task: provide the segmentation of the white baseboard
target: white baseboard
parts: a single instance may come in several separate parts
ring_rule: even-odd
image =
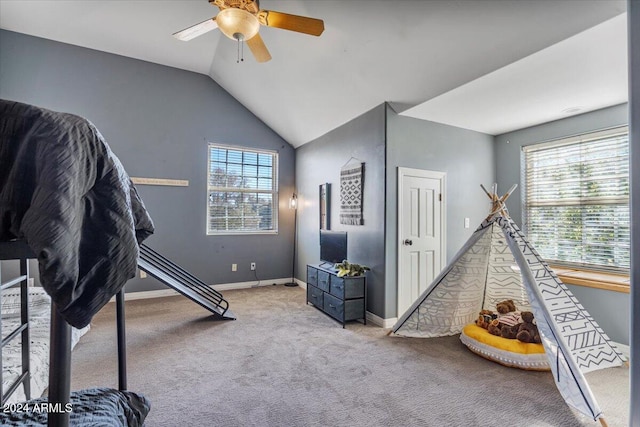
[[[622,344],[615,342],[612,343],[617,347],[617,349],[628,359],[626,360],[630,360],[630,347],[627,345]]]
[[[223,284],[213,285],[209,285],[215,290],[220,292],[229,290],[255,288],[255,287],[268,286],[288,283],[292,282],[290,278],[283,278],[279,279],[273,279],[257,281],[241,282]],[[180,295],[178,292],[172,289],[163,289],[159,290],[144,291],[132,292],[125,292],[125,301],[144,299],[148,299]],[[115,297],[112,297],[110,302],[115,302]],[[296,282],[300,285],[300,281],[296,279]],[[304,288],[306,289],[306,284]]]
[[[124,293],[125,301],[144,299],[148,299],[173,296],[180,294],[172,289],[163,289],[161,290],[145,291]],[[116,297],[112,297],[110,302],[114,302]]]
[[[367,311],[366,314],[367,322],[370,322],[385,329],[391,328],[397,322],[397,318],[388,318],[386,319]]]
[[[243,289],[253,288],[258,287],[275,285],[289,283],[291,282],[291,278],[283,278],[279,279],[272,279],[256,281],[240,282],[233,283],[212,285],[212,288],[220,292],[228,290]]]
[[[267,286],[290,283],[292,278],[282,278],[280,279],[273,279],[258,281],[241,282],[213,285],[212,288],[220,292],[230,290],[245,289],[263,286]],[[172,289],[162,289],[158,290],[133,292],[125,293],[125,301],[156,298],[174,296],[180,294]],[[386,329],[392,327],[397,321],[397,317],[385,319],[367,311],[366,316],[368,322]],[[307,283],[298,279],[294,279],[301,289],[307,290]],[[109,301],[114,302],[115,296]],[[628,346],[627,353],[628,355]]]

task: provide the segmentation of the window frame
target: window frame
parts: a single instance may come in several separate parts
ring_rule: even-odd
[[[529,186],[527,164],[527,156],[528,152],[537,152],[548,149],[559,148],[565,146],[602,140],[620,135],[626,135],[628,145],[629,135],[629,129],[628,125],[622,125],[605,129],[597,130],[576,135],[569,137],[550,140],[542,142],[524,145],[521,148],[521,181],[523,184],[521,188],[521,210],[523,229],[526,234],[530,238],[530,206],[527,193]],[[630,270],[623,266],[608,266],[600,264],[591,264],[587,263],[553,259],[547,259],[548,262],[559,267],[574,269],[577,271],[590,271],[628,275]],[[571,204],[566,202],[555,203],[547,203],[551,206],[579,206],[598,205],[591,203],[586,198],[579,203]],[[629,207],[630,194],[626,195],[626,203]],[[611,206],[619,206],[622,204],[610,202]],[[629,212],[629,228],[631,225],[631,217]],[[624,197],[618,197],[619,200],[624,199]],[[536,246],[535,240],[531,242]],[[611,200],[617,199],[611,196]],[[628,179],[630,184],[630,175]]]
[[[278,189],[279,185],[278,181],[279,171],[279,152],[275,150],[248,147],[236,145],[222,144],[214,142],[207,142],[207,171],[206,180],[207,188],[205,201],[206,205],[205,231],[207,236],[236,235],[273,235],[278,234],[278,216],[279,198]],[[253,229],[233,230],[211,230],[210,223],[211,218],[210,207],[210,196],[213,191],[221,192],[271,194],[272,198],[272,207],[271,211],[272,221],[272,229],[263,229],[257,228]],[[211,176],[212,150],[216,148],[234,151],[239,151],[245,153],[266,154],[272,156],[272,187],[268,190],[256,188],[220,187],[211,185]],[[244,160],[240,165],[245,165]],[[229,164],[228,159],[225,163]]]

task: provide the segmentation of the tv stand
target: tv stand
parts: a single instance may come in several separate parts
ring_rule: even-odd
[[[334,268],[329,269],[321,265],[307,265],[307,304],[311,303],[317,308],[341,323],[344,329],[346,321],[362,319],[366,326],[366,276],[352,277],[348,276],[338,277],[337,272]]]

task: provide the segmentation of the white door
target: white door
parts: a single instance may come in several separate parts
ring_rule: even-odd
[[[444,203],[445,173],[407,168],[398,168],[398,313],[398,317],[402,316],[433,280],[444,266],[445,258],[445,214]]]

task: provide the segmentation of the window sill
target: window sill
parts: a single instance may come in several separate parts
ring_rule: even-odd
[[[626,293],[630,293],[630,279],[628,275],[598,272],[551,266],[553,270],[559,277],[562,282],[566,284],[582,286],[611,291]]]

